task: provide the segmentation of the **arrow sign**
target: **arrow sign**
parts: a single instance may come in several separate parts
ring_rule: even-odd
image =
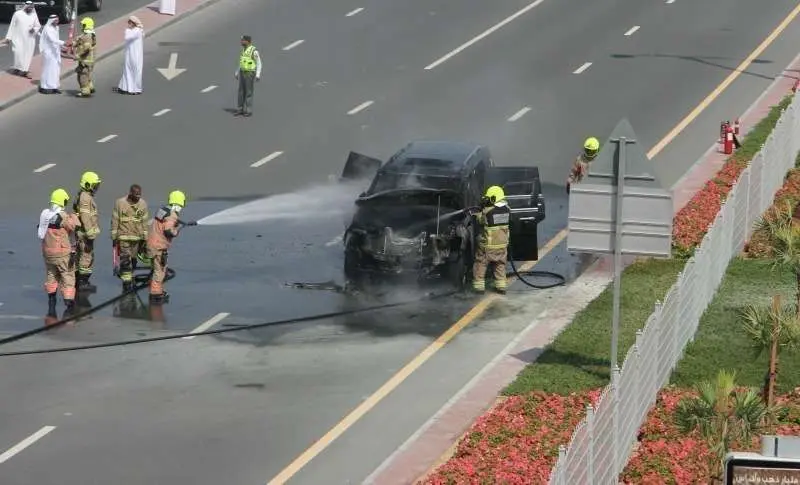
[[[176,53],[171,53],[169,63],[167,68],[160,68],[156,69],[168,80],[172,80],[173,79],[185,71],[186,69],[176,67],[178,54]]]

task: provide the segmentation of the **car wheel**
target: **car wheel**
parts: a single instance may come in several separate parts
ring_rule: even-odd
[[[364,276],[359,267],[360,259],[358,251],[348,245],[345,250],[344,265],[344,273],[346,285],[347,287],[357,289],[361,287],[364,280]]]
[[[89,0],[88,2],[88,6],[91,11],[97,12],[101,10],[102,6],[103,0]]]
[[[67,23],[71,22],[73,13],[73,0],[65,0],[60,8],[59,17],[59,22],[63,24],[67,24]]]
[[[463,250],[456,260],[450,262],[447,267],[447,278],[457,291],[462,291],[467,289],[471,280],[470,278],[472,265],[471,250],[471,246],[468,242]]]

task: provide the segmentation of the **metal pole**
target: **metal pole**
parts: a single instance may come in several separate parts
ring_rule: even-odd
[[[635,143],[635,140],[628,140],[624,136],[610,141],[618,143],[616,171],[616,206],[615,229],[614,260],[614,280],[613,303],[612,331],[611,354],[611,373],[617,368],[618,362],[618,347],[620,316],[620,301],[621,283],[622,263],[623,207],[624,187],[625,183],[624,179],[626,168],[626,147],[627,143]]]

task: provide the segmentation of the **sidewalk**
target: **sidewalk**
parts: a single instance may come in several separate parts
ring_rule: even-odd
[[[130,15],[135,15],[141,20],[145,28],[145,38],[191,14],[215,3],[220,0],[177,0],[176,16],[158,14],[158,1],[109,22],[96,29],[98,47],[94,59],[98,61],[120,51],[124,46],[124,32],[127,27],[127,20]],[[0,111],[9,107],[38,92],[38,85],[41,72],[41,54],[36,54],[33,59],[31,66],[32,79],[16,76],[6,72],[0,73]],[[75,63],[70,59],[62,57],[61,79],[75,78]],[[67,41],[67,25],[62,25],[60,29],[61,39]],[[120,65],[120,76],[122,72],[122,65]]]
[[[529,362],[533,362],[545,347],[573,318],[583,307],[600,294],[611,280],[611,256],[601,257],[570,285],[561,301],[535,318],[507,347],[374,471],[364,483],[380,485],[413,484],[442,463],[455,444],[474,421],[494,404],[499,394]],[[687,172],[673,187],[674,213],[678,212],[705,183],[719,171],[728,156],[720,153],[716,142]],[[800,54],[740,118],[740,138],[744,135],[792,90],[796,77],[786,72],[800,69]]]

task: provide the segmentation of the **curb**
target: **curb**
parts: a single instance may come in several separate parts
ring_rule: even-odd
[[[222,0],[206,0],[183,12],[178,13],[163,23],[146,31],[147,38],[163,29],[176,23],[186,18],[192,14],[199,12],[208,7],[220,2]],[[38,92],[38,88],[36,84],[31,84],[31,89],[15,97],[0,102],[0,113],[10,107],[15,105]],[[142,11],[152,10],[152,8],[156,8],[159,2],[155,2],[113,19],[105,23],[97,29],[98,33],[112,24],[121,20],[126,19],[130,16]],[[104,59],[122,50],[124,46],[124,40],[112,45],[108,50],[95,55],[95,64]],[[59,79],[64,80],[75,75],[74,70],[71,65],[68,69],[62,69],[62,73]],[[4,72],[2,76],[10,76],[12,75]],[[41,53],[34,56],[41,58]]]
[[[564,327],[570,324],[574,316],[565,308],[551,311],[546,309],[542,315],[534,316],[531,324],[522,331],[460,390],[378,466],[367,478],[364,483],[385,485],[398,483],[407,484],[418,483],[426,478],[441,465],[441,460],[454,451],[464,435],[478,418],[494,407],[496,395],[478,405],[479,396],[470,399],[469,393],[479,394],[481,386],[489,386],[493,380],[501,381],[500,391],[516,377],[516,373],[510,375],[502,369],[494,370],[514,357],[514,351],[528,344],[533,334],[546,329],[551,333],[547,341],[552,341]],[[674,198],[673,216],[717,173],[729,156],[718,153],[714,142],[670,189]],[[797,77],[785,74],[800,64],[800,53],[776,77],[772,83],[753,101],[740,118],[744,130],[740,136],[748,134],[756,123],[747,123],[750,117],[763,117],[773,104],[767,101],[772,97],[783,98]],[[592,278],[602,280],[602,274],[608,278],[605,287],[610,283],[611,256],[598,256],[568,288],[584,284],[588,285]],[[571,320],[563,326],[555,323],[535,325],[546,315],[551,322],[559,316]],[[678,200],[682,191],[693,193],[682,204]],[[704,182],[695,188],[696,173]],[[623,260],[623,266],[627,268],[633,260]],[[454,409],[464,402],[467,409]],[[568,302],[564,307],[569,307],[576,302]],[[491,376],[493,371],[499,375]],[[562,313],[557,316],[550,313]],[[471,407],[467,401],[472,401]]]

